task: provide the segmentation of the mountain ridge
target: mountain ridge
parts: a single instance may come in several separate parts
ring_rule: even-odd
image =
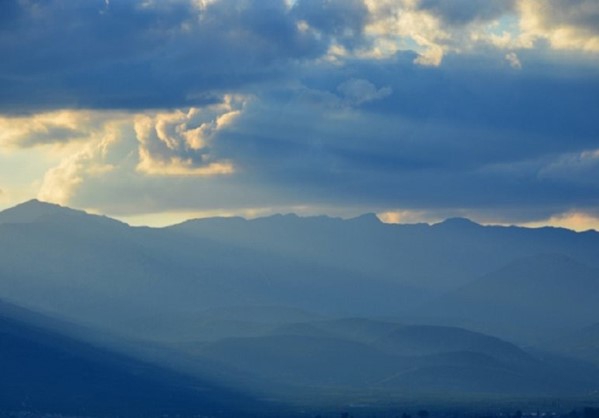
[[[91,328],[124,337],[133,343],[150,347],[130,350],[141,357],[156,355],[157,362],[203,374],[218,365],[221,376],[258,387],[293,386],[294,364],[302,367],[298,382],[311,387],[374,387],[388,393],[409,387],[410,379],[423,391],[438,389],[441,381],[463,394],[483,388],[491,393],[506,393],[512,384],[530,393],[571,393],[571,388],[593,388],[594,368],[588,369],[578,382],[568,365],[548,368],[518,350],[533,338],[546,339],[569,328],[595,324],[599,313],[594,297],[599,291],[595,285],[599,262],[599,235],[564,230],[482,226],[461,217],[433,225],[421,224],[394,225],[382,223],[373,213],[351,219],[283,215],[247,220],[236,217],[198,220],[163,228],[132,227],[116,221],[35,200],[0,214],[0,299]],[[474,301],[443,304],[442,295],[471,293]],[[323,366],[313,377],[308,373],[311,360]],[[506,333],[506,325],[520,327],[514,332]],[[354,366],[368,370],[352,375]],[[251,351],[254,359],[248,363],[244,356]]]
[[[466,217],[450,217],[440,221],[431,223],[423,222],[398,223],[394,222],[384,222],[375,212],[367,212],[351,217],[345,218],[327,215],[308,215],[304,216],[291,212],[289,213],[276,213],[264,216],[247,218],[238,215],[226,216],[212,216],[188,219],[161,227],[153,227],[145,225],[138,226],[143,228],[162,229],[176,228],[186,224],[210,222],[215,221],[229,222],[244,221],[249,223],[273,220],[328,221],[344,223],[346,222],[380,224],[392,227],[428,227],[443,228],[452,227],[513,229],[537,231],[548,230],[584,235],[599,235],[599,231],[592,229],[580,231],[558,226],[545,226],[533,227],[514,225],[488,224],[482,224]],[[0,211],[0,223],[23,223],[36,221],[46,216],[61,214],[70,214],[76,216],[84,216],[109,220],[130,226],[116,217],[91,213],[84,210],[69,207],[36,198],[33,198],[10,207],[5,208]]]

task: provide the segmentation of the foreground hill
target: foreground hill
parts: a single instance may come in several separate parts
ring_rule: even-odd
[[[177,415],[228,416],[250,414],[258,404],[247,397],[214,384],[170,371],[84,343],[45,327],[59,324],[54,321],[13,306],[0,302],[0,396],[0,411],[28,411],[55,412],[93,416],[148,416]]]

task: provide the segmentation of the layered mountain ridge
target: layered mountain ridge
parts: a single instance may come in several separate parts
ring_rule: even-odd
[[[204,364],[227,375],[227,382],[250,393],[289,399],[308,393],[373,391],[385,399],[401,394],[426,397],[443,390],[455,396],[525,395],[530,396],[591,396],[599,387],[594,350],[580,347],[593,338],[593,327],[599,320],[599,232],[578,233],[562,229],[482,226],[461,217],[436,224],[395,225],[382,223],[373,213],[351,219],[278,215],[260,219],[216,218],[193,220],[164,228],[131,227],[116,220],[37,201],[31,201],[0,213],[0,300],[89,330],[88,336],[103,332],[123,341],[122,351],[170,370],[188,369],[198,379],[206,378]]]

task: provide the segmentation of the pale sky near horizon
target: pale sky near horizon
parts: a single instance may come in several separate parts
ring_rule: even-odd
[[[599,229],[599,6],[598,0],[91,0],[4,0],[0,9],[0,210],[34,198],[112,216],[134,224],[165,225],[193,217],[222,215],[261,216],[274,213],[323,214],[346,217],[374,211],[386,222],[434,222],[458,215],[483,223],[562,226],[578,230]]]

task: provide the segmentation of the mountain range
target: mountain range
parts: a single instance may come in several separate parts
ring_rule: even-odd
[[[375,393],[374,399],[394,399],[408,394],[425,397],[443,393],[456,397],[481,396],[561,396],[594,397],[599,389],[596,328],[599,315],[599,232],[579,233],[563,229],[483,226],[459,217],[436,224],[387,225],[371,214],[349,219],[279,215],[259,219],[215,218],[192,220],[165,228],[134,227],[110,218],[34,200],[0,212],[0,316],[2,323],[0,353],[11,371],[0,383],[8,388],[20,368],[29,365],[21,380],[0,399],[6,409],[27,403],[52,410],[51,400],[64,399],[61,405],[76,410],[107,384],[115,390],[105,392],[111,410],[146,402],[133,391],[120,399],[114,380],[149,394],[157,391],[181,405],[206,406],[213,415],[227,410],[223,403],[210,403],[226,398],[250,411],[250,399],[276,399],[289,402],[317,393]],[[66,362],[73,365],[54,391],[42,396],[41,387],[59,375]],[[145,405],[157,414],[167,408],[159,395]],[[209,401],[192,390],[199,383],[215,391]],[[97,360],[107,375],[88,364]],[[93,376],[93,388],[81,383]]]

